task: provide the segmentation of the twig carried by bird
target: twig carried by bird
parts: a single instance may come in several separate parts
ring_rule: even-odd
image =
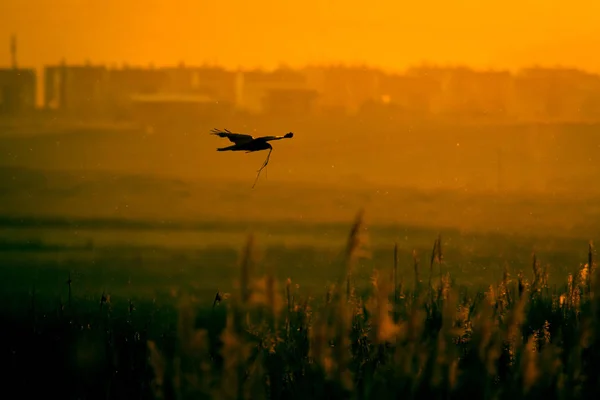
[[[265,136],[256,138],[251,135],[232,132],[226,129],[222,130],[216,129],[212,129],[211,134],[228,139],[234,144],[230,146],[221,148],[217,148],[217,151],[245,151],[246,153],[264,150],[270,150],[265,161],[258,171],[257,175],[252,188],[254,188],[263,169],[268,165],[271,153],[273,149],[269,141],[291,138],[295,135],[291,132],[290,132],[282,136]]]

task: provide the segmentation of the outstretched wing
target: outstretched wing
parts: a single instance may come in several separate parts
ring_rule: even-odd
[[[265,141],[279,140],[287,138],[293,138],[294,134],[291,132],[290,132],[285,135],[281,136],[264,136],[257,139]]]
[[[227,138],[235,144],[239,144],[243,143],[248,142],[254,139],[253,136],[246,134],[233,133],[226,129],[224,130],[214,129],[210,132],[214,135],[216,135],[222,138]]]

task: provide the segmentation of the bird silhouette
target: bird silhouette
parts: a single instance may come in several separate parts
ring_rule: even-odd
[[[294,136],[293,132],[290,132],[282,136],[265,136],[256,138],[251,135],[246,134],[234,133],[226,129],[225,130],[213,129],[210,134],[229,139],[234,144],[227,147],[217,148],[217,151],[245,151],[246,153],[264,150],[270,150],[265,161],[260,168],[252,188],[254,188],[262,170],[268,165],[271,153],[273,148],[269,141],[291,138]]]

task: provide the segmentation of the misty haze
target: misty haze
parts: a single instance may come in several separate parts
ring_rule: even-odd
[[[98,4],[10,0],[0,7],[0,40],[5,37],[0,69],[0,270],[3,318],[11,337],[0,345],[10,364],[10,382],[28,394],[51,393],[70,398],[386,398],[478,398],[591,397],[600,392],[593,378],[600,367],[597,268],[595,246],[600,218],[600,57],[588,51],[599,44],[600,31],[591,18],[600,6],[580,0],[582,7],[508,2],[501,11],[469,1],[431,11],[418,5],[315,3],[210,4],[201,2]],[[431,26],[425,33],[415,20]]]

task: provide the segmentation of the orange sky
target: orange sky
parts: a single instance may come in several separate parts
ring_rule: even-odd
[[[34,66],[58,62],[64,55],[68,62],[80,63],[88,59],[95,63],[174,64],[182,60],[189,64],[212,62],[230,67],[275,66],[282,62],[293,66],[311,63],[338,61],[367,64],[399,69],[425,61],[513,68],[533,64],[575,66],[600,73],[600,0],[423,0],[419,1],[347,0],[105,0],[1,0],[0,5],[0,44],[0,66],[9,64],[9,38],[11,33],[18,33],[20,65]]]

